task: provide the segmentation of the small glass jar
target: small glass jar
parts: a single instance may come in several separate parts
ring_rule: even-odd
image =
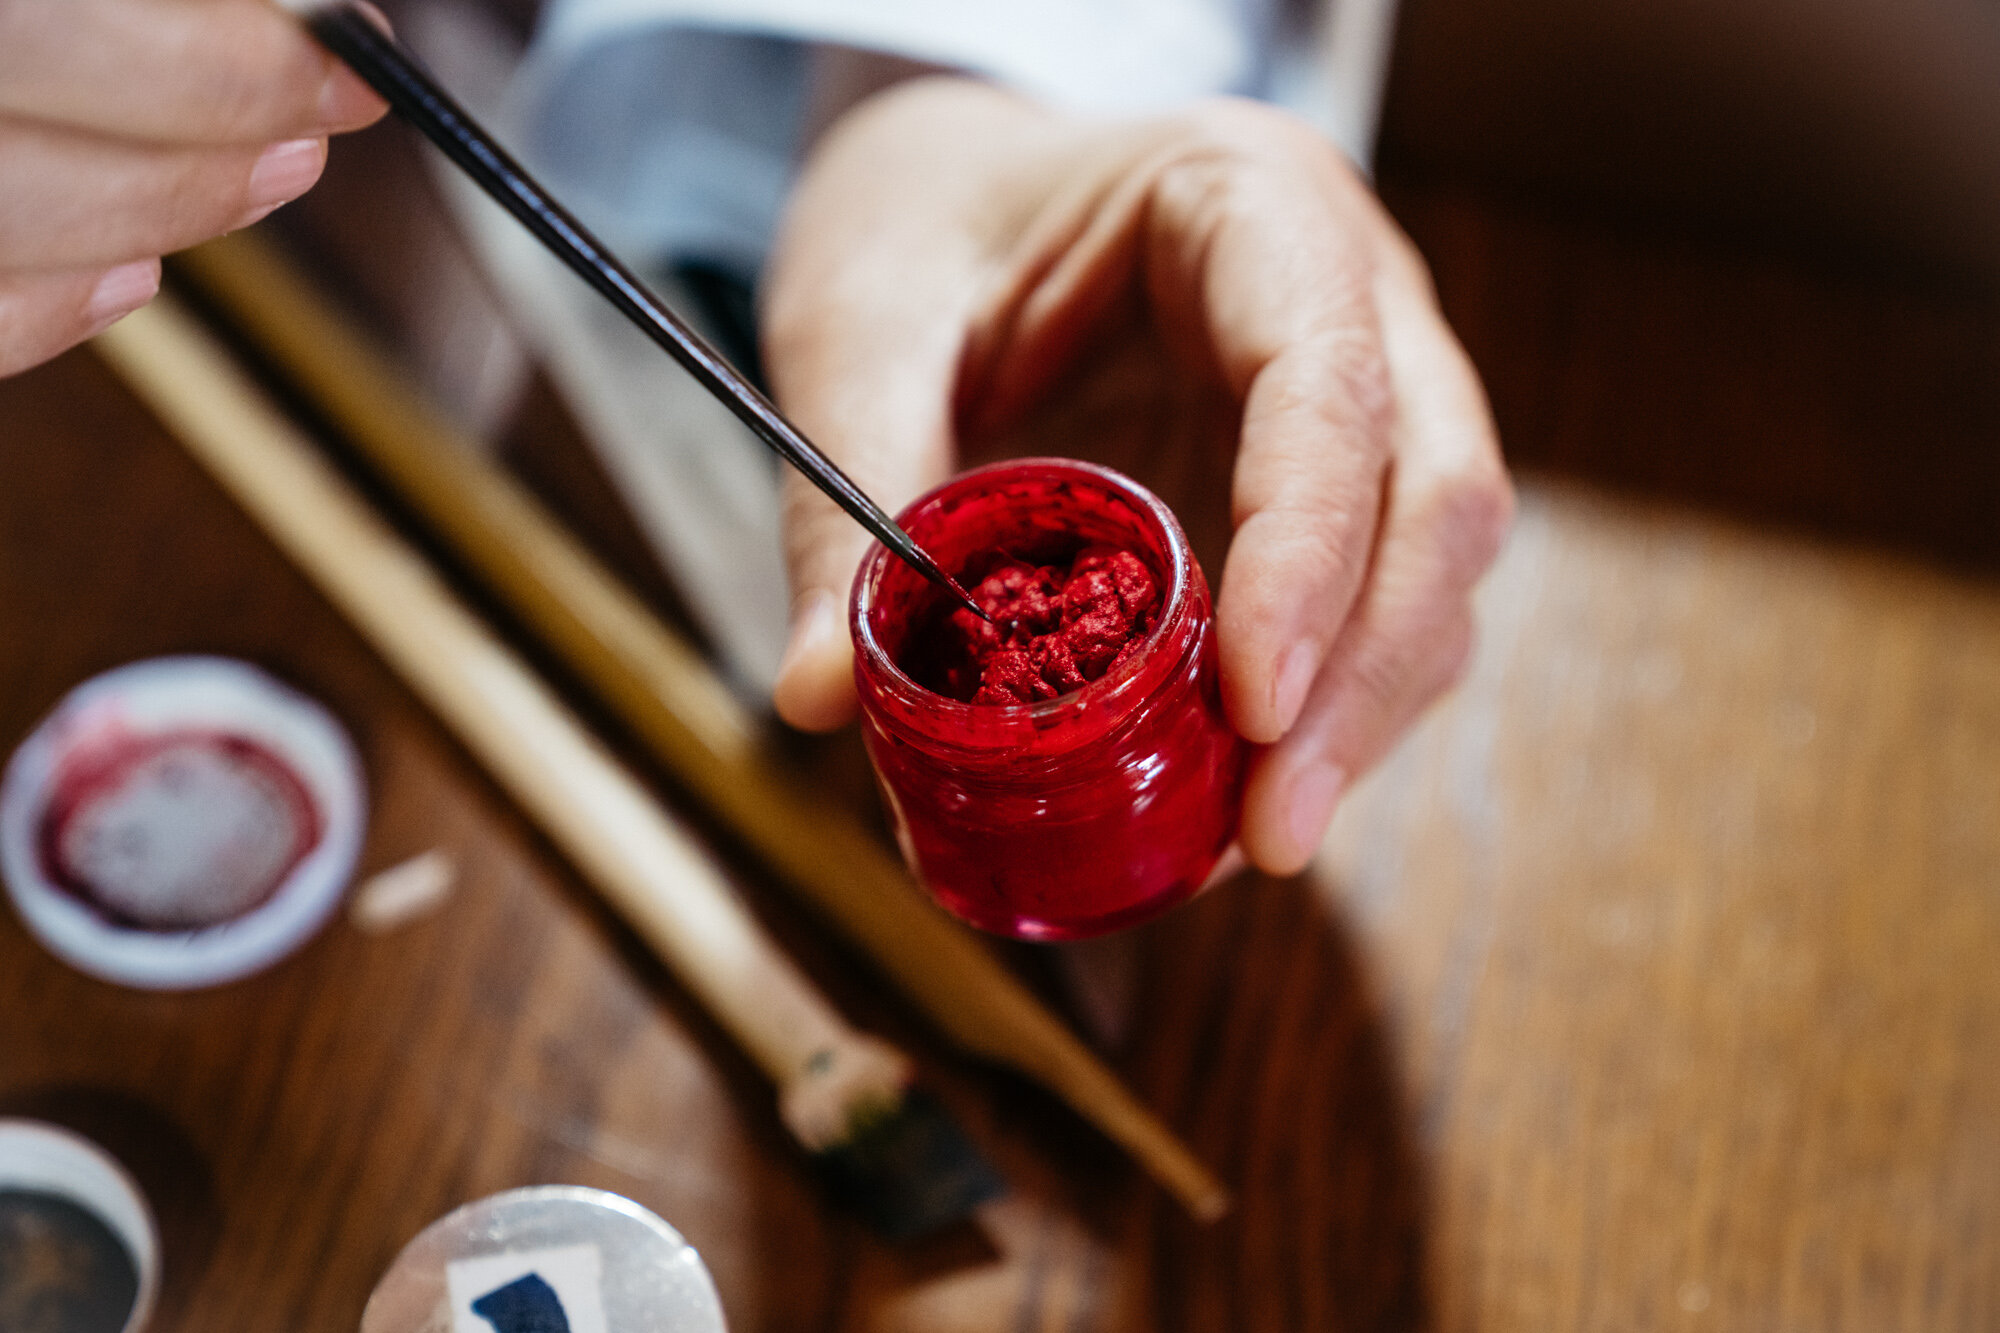
[[[1094,543],[1122,547],[1147,563],[1161,590],[1158,609],[1139,649],[1099,679],[1052,699],[1017,705],[965,704],[920,685],[904,668],[914,637],[948,611],[944,596],[878,544],[857,573],[850,614],[865,740],[906,858],[941,905],[980,929],[1022,939],[1055,940],[1096,936],[1150,919],[1195,894],[1237,834],[1248,749],[1222,713],[1209,590],[1172,511],[1143,487],[1112,470],[1066,459],[1025,459],[967,471],[917,501],[900,516],[901,526],[942,565],[970,587],[996,551],[1044,565]]]

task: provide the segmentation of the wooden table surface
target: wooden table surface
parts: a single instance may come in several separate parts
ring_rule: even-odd
[[[90,981],[51,959],[0,912],[0,1111],[64,1119],[119,1150],[155,1193],[167,1235],[166,1331],[348,1330],[399,1245],[464,1200],[526,1182],[578,1182],[624,1193],[671,1219],[705,1254],[735,1330],[1984,1330],[2000,1327],[2000,580],[1999,318],[1970,298],[1677,241],[1555,222],[1481,200],[1410,189],[1396,196],[1485,372],[1524,475],[1521,523],[1483,595],[1483,643],[1468,681],[1348,802],[1315,869],[1292,881],[1239,880],[1083,964],[1134,973],[1133,1022],[1114,1062],[1239,1192],[1229,1219],[1200,1228],[1066,1110],[1018,1080],[965,1062],[738,860],[744,892],[855,1020],[901,1042],[1015,1186],[974,1224],[910,1249],[890,1249],[820,1204],[757,1076],[354,636],[86,350],[0,385],[0,746],[11,747],[71,684],[143,655],[191,650],[248,656],[328,702],[359,738],[374,795],[364,872],[440,846],[462,863],[460,887],[439,914],[379,937],[341,921],[265,975],[197,995],[148,995]],[[844,799],[855,792],[852,739],[807,752]]]

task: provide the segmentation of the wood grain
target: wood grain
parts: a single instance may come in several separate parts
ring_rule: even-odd
[[[1313,873],[1230,885],[1132,937],[1139,996],[1120,1071],[1237,1189],[1238,1211],[1202,1230],[1068,1113],[1020,1080],[956,1061],[723,846],[746,896],[854,1021],[905,1046],[1017,1187],[973,1227],[908,1252],[885,1249],[821,1207],[754,1073],[589,897],[404,691],[85,352],[0,386],[0,745],[10,745],[78,678],[142,654],[195,648],[251,656],[328,701],[361,738],[375,796],[366,870],[442,844],[466,866],[461,889],[441,914],[380,938],[338,924],[264,976],[197,996],[143,996],[83,979],[46,957],[0,912],[0,1111],[30,1108],[86,1126],[127,1153],[170,1202],[166,1330],[351,1330],[370,1284],[405,1238],[464,1198],[535,1180],[612,1187],[664,1213],[703,1249],[736,1330],[917,1330],[1990,1330],[2000,1317],[2000,589],[1970,489],[1999,430],[1990,317],[1960,300],[1523,214],[1470,196],[1400,196],[1521,455],[1537,459],[1517,533],[1482,597],[1484,641],[1469,680],[1348,802]],[[834,800],[853,798],[849,751],[809,751]]]
[[[1390,1001],[1435,1158],[1433,1234],[1439,1326],[1454,1328],[1706,1327],[1756,1329],[1984,1328],[2000,1295],[1993,1227],[2000,1221],[2000,1034],[1993,950],[2000,945],[2000,591],[1866,556],[1816,548],[1560,490],[1535,490],[1486,602],[1487,649],[1463,691],[1346,812],[1332,864],[1369,951],[1398,961]]]

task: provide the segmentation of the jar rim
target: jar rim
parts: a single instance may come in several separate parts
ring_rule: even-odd
[[[1129,695],[1137,697],[1136,683],[1159,674],[1167,665],[1156,660],[1157,648],[1186,618],[1197,572],[1187,539],[1171,509],[1145,486],[1109,467],[1077,459],[1038,456],[1003,460],[962,471],[910,503],[896,517],[907,532],[927,512],[997,477],[1030,479],[1038,473],[1065,480],[1082,480],[1124,499],[1151,528],[1167,561],[1160,613],[1128,661],[1103,677],[1050,699],[1016,704],[974,704],[957,700],[923,686],[905,672],[877,636],[870,611],[885,572],[896,558],[878,542],[872,545],[857,572],[850,598],[850,628],[859,660],[865,660],[875,672],[882,691],[914,716],[931,715],[940,725],[922,730],[964,737],[970,723],[973,730],[1030,728],[1038,732],[1061,720],[1101,710],[1114,716],[1121,713]]]

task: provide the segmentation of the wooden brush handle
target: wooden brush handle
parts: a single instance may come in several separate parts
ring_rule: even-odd
[[[177,266],[226,312],[429,522],[452,549],[639,735],[704,804],[736,830],[784,880],[863,950],[960,1046],[1038,1080],[1121,1145],[1198,1217],[1213,1218],[1227,1209],[1227,1193],[1212,1173],[1097,1058],[966,931],[927,900],[892,854],[852,821],[825,810],[763,756],[757,726],[691,647],[674,634],[511,479],[492,466],[282,260],[247,232],[185,254]]]
[[[748,915],[708,856],[523,664],[462,606],[419,555],[393,533],[246,380],[216,343],[164,298],[100,335],[96,346],[190,451],[308,575],[765,1071],[784,1089],[820,1066],[873,1056],[873,1043],[853,1032]]]

